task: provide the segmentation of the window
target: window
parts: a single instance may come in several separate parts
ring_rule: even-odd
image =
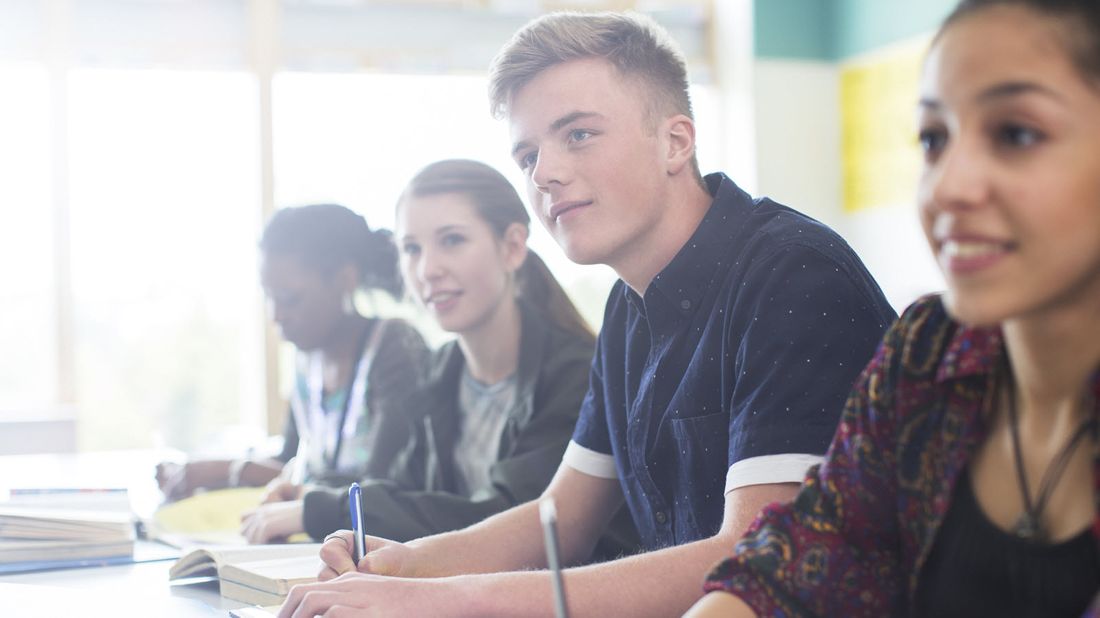
[[[54,406],[58,396],[56,363],[58,342],[56,336],[54,222],[50,173],[50,102],[48,75],[44,68],[37,64],[0,64],[0,176],[0,260],[4,274],[0,288],[0,307],[4,308],[0,322],[0,337],[5,353],[0,355],[0,417],[20,411],[20,416],[31,411],[41,415]]]
[[[245,72],[154,71],[82,69],[72,72],[69,87],[71,242],[79,444],[82,450],[163,445],[186,449],[210,446],[217,429],[242,422],[258,429],[262,412],[262,320],[256,251],[260,223],[256,87],[253,77]]]
[[[373,227],[391,228],[397,195],[415,171],[431,161],[461,156],[493,164],[520,189],[524,178],[509,157],[507,125],[488,116],[484,68],[497,47],[538,10],[456,5],[448,8],[375,3],[118,0],[9,0],[0,4],[0,259],[4,263],[0,292],[0,432],[7,421],[75,419],[79,450],[169,446],[189,451],[236,453],[259,442],[283,407],[265,363],[266,330],[258,271],[257,242],[266,208],[323,201],[340,202],[364,214]],[[534,224],[531,241],[594,327],[599,325],[613,271],[571,264],[542,227]],[[662,13],[696,65],[707,64],[705,11],[675,2]],[[718,99],[714,88],[694,88],[702,167],[709,170],[722,152],[721,128],[707,119]],[[404,309],[436,344],[447,337],[416,312]],[[47,451],[59,445],[48,434],[28,450]],[[270,102],[273,113],[270,141],[262,114]],[[269,155],[274,162],[272,186],[261,168]],[[392,311],[380,299],[366,310]],[[453,40],[456,24],[469,36]]]

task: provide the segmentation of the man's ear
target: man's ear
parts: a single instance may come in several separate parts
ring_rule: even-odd
[[[515,272],[522,266],[527,254],[527,241],[529,233],[528,227],[522,223],[514,222],[505,229],[501,242],[502,253],[506,266],[510,272]]]
[[[694,123],[692,119],[682,114],[678,114],[666,119],[663,124],[667,143],[666,162],[666,167],[668,175],[677,175],[686,169],[691,170],[691,162],[695,154],[695,132]]]

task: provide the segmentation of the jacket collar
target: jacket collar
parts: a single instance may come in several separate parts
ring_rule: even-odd
[[[430,415],[454,418],[453,410],[457,397],[458,388],[466,358],[456,340],[446,344],[435,353],[426,379],[425,390],[436,404],[423,406],[417,412],[425,416]],[[517,402],[521,402],[532,395],[550,332],[549,324],[522,298],[519,302],[521,325],[517,371]]]

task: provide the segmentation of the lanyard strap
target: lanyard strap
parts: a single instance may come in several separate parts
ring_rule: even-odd
[[[378,318],[364,337],[364,345],[353,369],[353,374],[342,409],[337,432],[325,432],[325,412],[323,406],[323,366],[320,353],[314,352],[308,357],[308,401],[302,401],[299,389],[294,389],[291,405],[299,435],[298,457],[303,460],[309,457],[307,444],[315,439],[323,440],[321,459],[326,469],[335,471],[344,441],[353,436],[364,406],[369,372],[373,360],[377,353],[387,321]],[[356,408],[352,411],[353,404]]]

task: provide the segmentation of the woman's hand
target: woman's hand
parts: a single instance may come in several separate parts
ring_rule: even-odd
[[[281,477],[277,477],[267,484],[265,491],[261,499],[261,504],[266,504],[290,501],[301,500],[304,495],[304,486],[299,484],[292,483]]]
[[[241,534],[252,544],[272,543],[285,541],[289,536],[304,531],[303,514],[303,502],[298,500],[266,504],[245,513],[242,517]]]
[[[379,575],[406,577],[417,577],[414,566],[414,549],[404,544],[373,536],[366,536],[366,554],[357,566],[353,561],[354,544],[353,533],[348,530],[341,530],[327,536],[320,550],[320,557],[325,565],[317,578],[322,581],[328,581],[346,573],[358,572]]]
[[[156,478],[159,487],[165,496],[166,500],[176,500],[190,496],[199,488],[210,487],[225,487],[227,480],[229,461],[221,460],[210,460],[208,461],[198,461],[181,464],[170,462],[163,462],[157,465],[156,472]]]

